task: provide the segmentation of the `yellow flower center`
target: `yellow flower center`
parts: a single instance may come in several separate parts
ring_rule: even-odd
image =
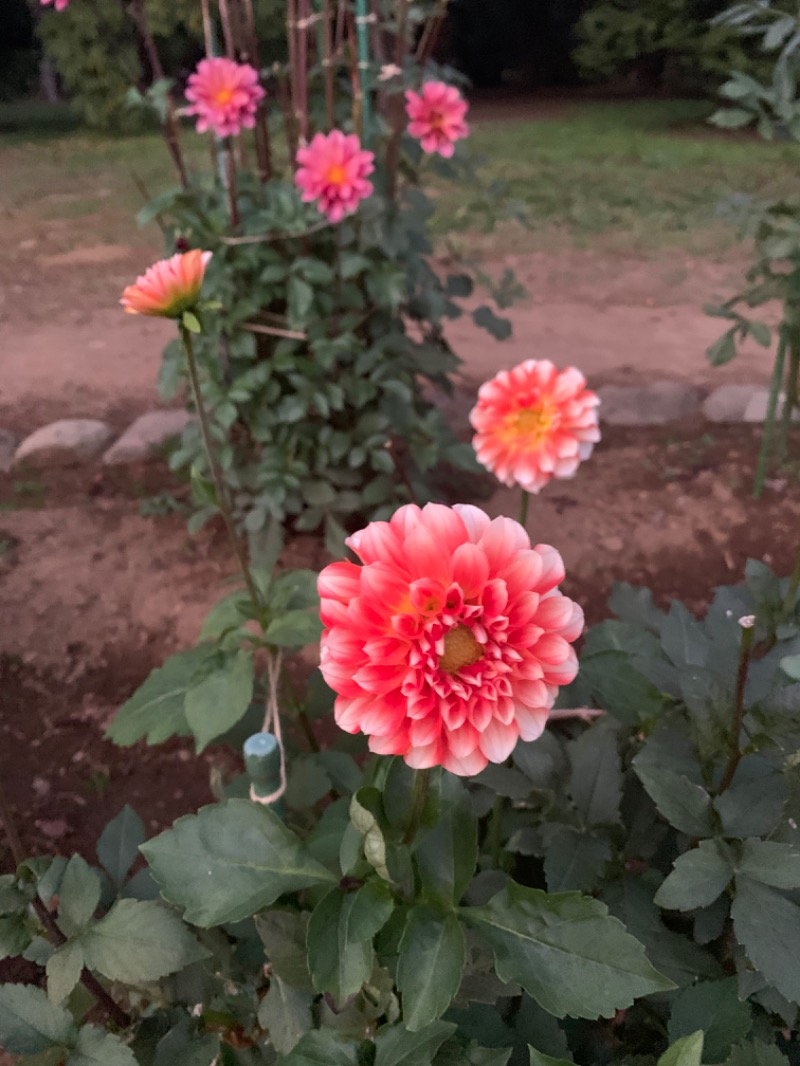
[[[347,177],[347,170],[340,164],[333,164],[329,169],[327,175],[327,180],[329,184],[337,186],[342,185],[345,181]]]
[[[449,631],[444,638],[445,651],[439,662],[440,668],[448,674],[456,674],[462,667],[474,664],[483,658],[484,651],[469,628],[462,625],[458,625]]]
[[[218,89],[215,95],[215,102],[220,106],[225,106],[231,102],[234,92],[232,88],[226,86]]]
[[[557,409],[552,405],[544,402],[520,409],[507,417],[506,428],[509,436],[515,438],[524,437],[530,446],[537,446],[553,430],[557,417]]]

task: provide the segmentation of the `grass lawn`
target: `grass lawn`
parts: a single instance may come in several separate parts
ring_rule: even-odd
[[[502,226],[501,247],[523,251],[541,247],[542,231],[557,241],[582,245],[597,244],[645,254],[668,246],[696,254],[717,252],[738,241],[735,229],[725,220],[720,208],[734,196],[778,196],[799,189],[800,145],[764,143],[749,135],[726,135],[705,125],[710,105],[695,101],[645,101],[620,103],[566,103],[560,115],[526,120],[478,113],[469,146],[487,182],[500,182],[510,197],[524,207],[532,231]],[[33,105],[0,105],[0,211],[7,215],[22,213],[38,219],[72,218],[108,216],[105,240],[121,239],[120,226],[133,238],[130,219],[142,203],[142,187],[155,193],[174,183],[173,170],[159,135],[105,136],[78,128],[67,110]],[[440,187],[438,231],[474,230],[481,217],[460,189]],[[208,146],[188,130],[183,141],[190,165],[207,166]]]

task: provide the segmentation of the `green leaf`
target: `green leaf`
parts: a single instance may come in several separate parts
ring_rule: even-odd
[[[487,304],[475,309],[472,316],[475,325],[487,331],[497,340],[503,341],[511,337],[513,331],[511,323],[506,319],[498,317]]]
[[[244,589],[235,589],[212,607],[204,620],[199,639],[203,641],[214,640],[226,631],[236,629],[244,623],[248,616],[248,610],[251,606],[249,595]]]
[[[53,1003],[60,1004],[64,1002],[78,983],[84,964],[84,954],[80,941],[72,940],[60,947],[51,955],[46,964],[47,988],[48,996]]]
[[[411,908],[401,941],[397,972],[397,984],[402,994],[403,1020],[409,1031],[417,1032],[440,1017],[449,1007],[459,988],[465,964],[466,950],[464,934],[457,917],[452,913],[428,904],[422,904]]]
[[[756,1040],[752,1042],[742,1043],[733,1049],[725,1066],[787,1066],[788,1059],[773,1045],[769,1045],[760,1040]]]
[[[327,1028],[320,1030],[315,1030],[307,1033],[287,1056],[281,1058],[279,1066],[359,1066],[358,1043],[340,1038],[334,1030]]]
[[[665,698],[655,685],[635,668],[626,652],[606,651],[582,659],[580,679],[590,685],[593,699],[618,721],[626,725],[637,726],[640,722],[656,717],[665,705]]]
[[[202,326],[196,314],[188,310],[183,312],[181,319],[182,324],[185,329],[194,334],[198,334],[202,333]]]
[[[755,839],[744,841],[741,857],[736,871],[763,884],[778,888],[787,889],[800,887],[800,853],[792,845]]]
[[[656,730],[633,761],[633,768],[659,811],[673,826],[688,835],[700,838],[714,836],[711,798],[705,788],[698,782],[700,771],[688,737],[666,726]]]
[[[317,991],[331,994],[337,1003],[341,1004],[347,997],[358,992],[372,972],[373,953],[371,942],[365,939],[354,939],[350,929],[351,920],[357,901],[357,893],[344,893],[337,888],[328,893],[317,905],[312,913],[308,929],[308,961],[314,985]]]
[[[731,910],[736,937],[752,963],[785,998],[795,1003],[800,1003],[800,968],[797,963],[800,953],[800,908],[776,890],[740,875],[736,881],[736,894]]]
[[[414,860],[419,874],[423,895],[428,899],[446,904],[459,903],[474,874],[478,850],[478,826],[469,800],[466,796],[442,811],[435,825],[419,838],[414,853]]]
[[[660,887],[655,897],[655,902],[664,909],[685,911],[708,906],[722,894],[733,876],[733,866],[718,842],[713,840],[700,841],[699,847],[685,853],[676,860],[672,871]]]
[[[375,1037],[376,1052],[373,1066],[430,1066],[436,1052],[441,1045],[457,1028],[454,1024],[441,1021],[435,1021],[425,1028],[413,1033],[400,1024],[383,1028]]]
[[[97,846],[98,859],[116,887],[120,889],[139,854],[139,848],[146,838],[145,827],[140,817],[127,803],[120,813],[106,825],[99,839]]]
[[[195,737],[198,754],[213,740],[227,731],[244,716],[252,699],[254,680],[254,666],[252,653],[240,649],[232,658],[224,660],[220,665],[186,690],[185,711],[186,719]]]
[[[561,1058],[555,1058],[538,1051],[529,1045],[528,1047],[529,1053],[529,1060],[530,1066],[574,1066],[569,1061]]]
[[[568,1015],[584,1018],[611,1017],[616,1010],[630,1006],[636,997],[675,987],[651,966],[640,943],[628,934],[618,920],[609,916],[607,908],[596,900],[573,893],[549,895],[539,890],[526,888],[509,881],[506,887],[484,907],[463,909],[463,917],[490,943],[495,955],[498,976],[505,981],[516,981],[547,1010],[558,1017]]]
[[[158,902],[123,899],[116,902],[106,916],[83,933],[81,939],[87,966],[111,979],[131,984],[156,981],[208,956],[208,951],[200,945],[180,918]]]
[[[360,887],[356,893],[349,924],[349,936],[353,941],[372,940],[392,915],[395,905],[391,891],[385,882],[372,879]]]
[[[32,934],[25,922],[24,915],[14,915],[0,918],[0,960],[21,955],[29,946],[33,938]]]
[[[309,912],[282,911],[272,908],[258,915],[255,920],[256,928],[263,942],[272,971],[286,983],[300,990],[309,991],[313,988],[308,967],[306,942]]]
[[[277,975],[272,974],[268,993],[261,1001],[258,1011],[258,1020],[260,1025],[269,1031],[270,1040],[279,1054],[288,1054],[312,1027],[311,1003],[313,998],[309,993],[298,990],[282,981]]]
[[[151,1066],[214,1066],[218,1061],[220,1046],[219,1037],[213,1033],[199,1034],[187,1015],[184,1014],[178,1023],[159,1040]]]
[[[739,1000],[737,978],[731,977],[719,981],[701,982],[680,991],[673,999],[671,1015],[668,1025],[668,1033],[671,1041],[703,1031],[705,1035],[703,1057],[707,1062],[716,1063],[723,1061],[734,1043],[749,1034],[752,1023],[752,1013],[749,1003]]]
[[[575,891],[590,891],[595,889],[611,856],[611,850],[607,841],[598,836],[566,826],[551,823],[543,828],[545,863],[545,873],[548,890],[552,892]]]
[[[309,855],[301,842],[272,811],[246,800],[230,800],[225,803],[202,808],[198,813],[178,819],[171,828],[147,843],[142,849],[166,898],[185,909],[185,920],[204,927],[235,921],[248,917],[273,903],[282,893],[336,881],[335,876]]]
[[[303,327],[312,308],[314,299],[314,289],[306,282],[296,275],[289,278],[287,289],[288,295],[288,315],[291,328]]]
[[[60,884],[58,919],[63,932],[68,937],[78,932],[90,921],[100,901],[101,889],[100,878],[96,870],[92,869],[80,855],[73,855],[69,861]]]
[[[43,990],[32,985],[14,984],[0,985],[0,1047],[11,1054],[32,1055],[43,1052],[54,1046],[69,1045],[75,1040],[76,1032],[72,1017],[67,1011],[53,1004]]]
[[[133,696],[121,706],[105,735],[118,746],[129,746],[144,738],[152,745],[161,743],[173,735],[191,735],[184,711],[185,696],[198,671],[209,655],[208,646],[200,646],[179,653],[167,659],[163,666],[153,671]]]
[[[670,1047],[659,1059],[657,1066],[701,1066],[704,1043],[704,1031],[697,1031],[691,1035],[681,1038]]]
[[[91,1025],[85,1025],[79,1031],[77,1041],[64,1066],[138,1066],[137,1061],[131,1049],[115,1034]]]
[[[289,610],[271,621],[265,633],[264,638],[268,644],[283,647],[301,647],[319,640],[322,632],[322,624],[318,614],[306,609]]]
[[[616,824],[619,820],[619,809],[622,787],[622,772],[615,724],[608,719],[601,719],[584,732],[567,748],[571,766],[569,792],[585,825],[589,827],[604,824]]]
[[[800,655],[793,655],[782,658],[780,664],[781,668],[791,679],[800,681]]]
[[[788,795],[788,787],[785,777],[776,771],[770,763],[758,755],[748,755],[743,758],[738,766],[731,785],[714,802],[726,836],[742,838],[765,836],[774,830],[779,823]]]

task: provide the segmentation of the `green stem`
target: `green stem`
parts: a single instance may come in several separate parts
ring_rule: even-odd
[[[788,586],[785,598],[778,616],[778,621],[783,622],[787,621],[794,607],[800,587],[800,548],[798,548]]]
[[[412,810],[408,826],[402,841],[404,845],[408,846],[412,843],[419,829],[429,790],[431,773],[429,769],[416,771],[414,782],[413,793]]]
[[[519,524],[527,529],[528,509],[529,509],[530,495],[526,490],[522,489],[521,491]]]
[[[728,760],[716,794],[722,794],[730,786],[742,755],[740,744],[740,737],[744,712],[744,697],[752,647],[755,631],[755,624],[742,629],[742,635],[737,672],[734,702],[734,711]]]
[[[800,377],[800,336],[797,328],[793,328],[789,342],[789,363],[784,404],[782,414],[778,450],[778,456],[779,462],[784,462],[788,452],[788,445],[793,413],[798,405],[798,381]]]
[[[502,849],[501,835],[502,831],[502,818],[504,802],[502,796],[496,794],[490,817],[488,837],[488,844],[494,868],[501,869]]]
[[[180,323],[180,335],[186,353],[190,382],[205,452],[214,484],[219,509],[222,516],[249,595],[254,609],[263,629],[266,629],[266,620],[263,606],[235,528],[226,488],[214,451],[208,416],[202,398],[196,360],[190,332]]]
[[[788,339],[786,325],[780,328],[779,341],[770,388],[767,410],[764,425],[762,443],[758,459],[754,489],[754,497],[759,498],[763,490],[775,426],[778,397],[782,378]]]

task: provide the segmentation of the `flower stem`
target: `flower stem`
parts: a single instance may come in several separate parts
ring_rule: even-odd
[[[796,554],[793,569],[790,577],[786,595],[783,602],[778,618],[779,622],[785,622],[789,617],[795,605],[798,593],[800,589],[800,546]]]
[[[763,490],[772,444],[775,429],[777,405],[787,346],[787,334],[785,325],[780,329],[778,346],[770,388],[766,415],[764,423],[762,442],[757,465],[753,497],[758,498]]]
[[[504,802],[503,797],[498,794],[495,798],[490,817],[487,841],[494,868],[501,869],[502,847],[501,837],[502,827],[502,818]]]
[[[214,484],[218,507],[223,519],[249,595],[257,617],[263,628],[267,627],[263,605],[255,584],[233,521],[227,490],[215,455],[208,417],[202,398],[195,355],[190,332],[180,323],[180,334],[186,355],[190,382],[205,452]]]
[[[723,793],[730,785],[742,756],[740,745],[740,737],[744,712],[744,697],[755,630],[755,626],[751,624],[748,628],[743,628],[737,672],[734,702],[734,711],[729,753],[728,759],[716,795]]]
[[[519,524],[526,528],[527,528],[528,511],[530,499],[530,495],[526,490],[522,489],[521,491]]]
[[[431,773],[429,769],[419,770],[415,775],[413,791],[412,811],[407,829],[403,838],[403,844],[407,846],[411,844],[416,836],[420,826],[429,790]]]

